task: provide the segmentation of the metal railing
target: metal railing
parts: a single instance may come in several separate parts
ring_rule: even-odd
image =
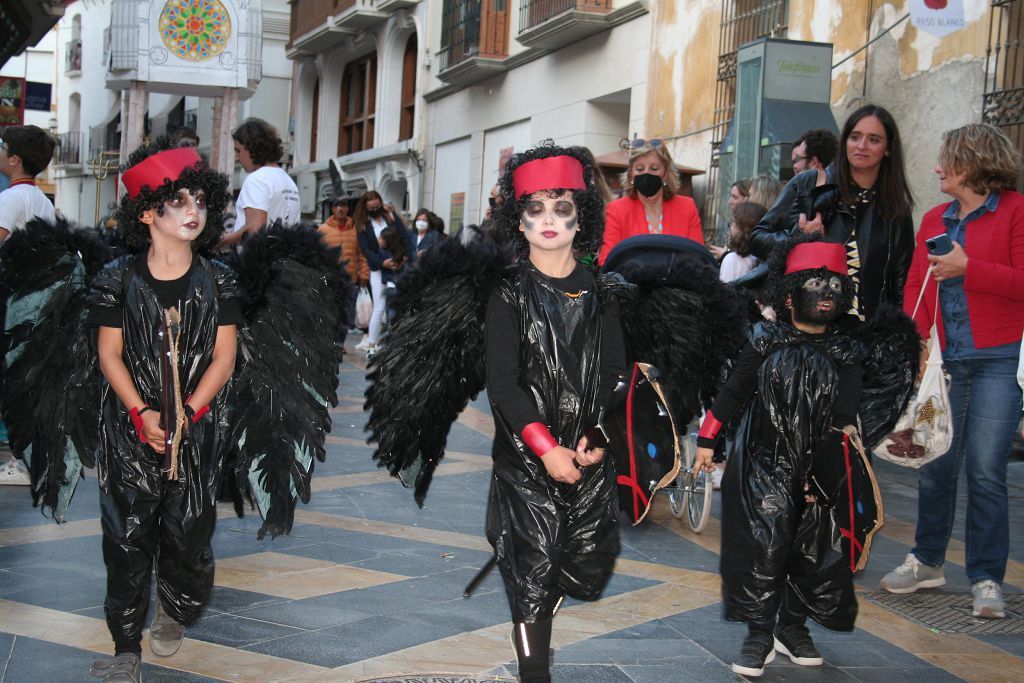
[[[294,42],[298,38],[322,25],[329,16],[335,15],[354,6],[357,0],[291,0],[290,42]]]
[[[197,109],[191,109],[183,111],[183,116],[182,127],[190,128],[194,131],[197,130],[198,113]]]
[[[121,141],[121,132],[116,129],[116,124],[108,124],[90,128],[89,137],[89,158],[91,159],[99,156],[105,152],[119,153]]]
[[[83,162],[83,153],[85,150],[85,133],[80,131],[73,131],[54,135],[57,142],[54,155],[54,163],[58,165],[81,165]]]
[[[438,54],[441,72],[472,57],[499,59],[506,57],[508,53],[508,0],[443,0],[441,48]]]
[[[65,46],[65,73],[76,72],[80,72],[82,67],[82,40],[79,38],[74,38],[68,40]]]
[[[983,96],[983,121],[999,127],[1016,146],[1019,151],[1024,151],[1024,46],[1021,41],[1024,30],[1024,0],[993,0],[992,6],[986,64],[985,92]],[[1024,190],[1024,172],[1022,174],[1018,189]]]
[[[570,10],[575,10],[600,14],[605,13],[611,9],[611,0],[521,0],[519,28],[521,33],[551,18]]]

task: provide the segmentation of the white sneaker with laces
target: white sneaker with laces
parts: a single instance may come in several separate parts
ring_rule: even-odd
[[[30,485],[31,481],[29,473],[26,466],[21,460],[13,457],[0,467],[0,485]]]
[[[942,567],[934,568],[920,562],[913,553],[908,553],[903,563],[894,570],[881,579],[880,584],[883,589],[891,593],[901,594],[912,593],[921,588],[932,588],[941,586],[946,584]]]
[[[364,335],[360,342],[354,347],[358,350],[366,350],[370,345],[369,339],[368,335]]]
[[[1005,604],[1000,585],[991,580],[983,580],[972,585],[973,607],[972,613],[974,617],[987,618],[1005,618]]]

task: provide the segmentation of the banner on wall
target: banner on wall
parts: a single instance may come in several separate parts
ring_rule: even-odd
[[[938,37],[942,37],[964,28],[966,24],[963,4],[963,0],[910,0],[911,23],[920,30]]]
[[[24,124],[25,82],[23,78],[5,77],[0,77],[0,127],[15,125],[20,125]]]
[[[450,203],[449,222],[448,234],[453,235],[459,234],[463,226],[464,222],[465,196],[464,192],[451,193]]]

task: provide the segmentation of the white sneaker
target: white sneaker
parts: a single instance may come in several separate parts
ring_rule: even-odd
[[[31,485],[31,479],[26,466],[23,461],[13,457],[0,467],[0,485]]]
[[[366,350],[370,345],[368,335],[364,335],[360,342],[354,347],[358,350]]]
[[[913,553],[908,553],[903,564],[882,578],[880,584],[883,589],[891,593],[901,594],[912,593],[921,588],[932,588],[941,586],[946,584],[942,567],[934,568],[920,562]]]
[[[991,580],[983,580],[972,585],[973,605],[972,613],[974,617],[987,618],[1005,618],[1005,604],[1000,585]]]

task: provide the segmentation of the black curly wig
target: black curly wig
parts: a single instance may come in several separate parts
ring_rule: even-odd
[[[786,305],[787,297],[812,277],[822,277],[827,279],[836,273],[825,268],[802,270],[789,274],[785,274],[787,257],[792,249],[799,244],[822,241],[819,235],[806,235],[802,233],[791,237],[788,243],[779,244],[772,250],[767,261],[768,267],[768,276],[760,298],[762,302],[773,307],[780,321],[790,322],[791,318]],[[842,282],[842,294],[837,303],[838,310],[844,313],[850,309],[854,294],[854,284],[850,275],[839,275]]]
[[[559,147],[549,142],[512,156],[506,164],[498,182],[499,203],[492,213],[495,224],[495,237],[500,243],[514,244],[518,251],[528,248],[528,243],[520,228],[522,215],[526,205],[525,197],[515,197],[513,174],[516,169],[526,163],[539,159],[560,156],[568,156],[576,159],[582,163],[585,189],[572,190],[577,212],[579,229],[573,241],[573,247],[580,253],[596,253],[602,242],[605,218],[604,203],[598,179],[599,172],[589,152],[581,147]],[[566,188],[547,188],[552,191],[560,191]]]
[[[192,244],[195,251],[211,249],[219,240],[223,232],[223,213],[230,197],[227,176],[210,169],[204,161],[184,170],[175,182],[165,178],[165,183],[156,188],[145,185],[135,197],[123,196],[116,212],[117,225],[129,249],[135,252],[147,248],[151,241],[149,227],[140,221],[141,214],[150,208],[162,215],[164,204],[176,196],[179,190],[186,189],[193,193],[202,189],[206,196],[207,220],[204,229]],[[121,173],[158,153],[175,148],[173,141],[166,137],[160,137],[154,143],[141,146],[130,155],[127,163],[121,169]]]

